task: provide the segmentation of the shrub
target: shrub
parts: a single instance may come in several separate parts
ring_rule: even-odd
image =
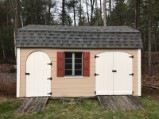
[[[9,82],[2,80],[4,79],[0,79],[0,92],[2,95],[11,96],[15,96],[16,94],[16,82],[14,81],[7,81]]]
[[[12,67],[11,67],[8,72],[9,73],[15,73],[16,72],[16,68]]]

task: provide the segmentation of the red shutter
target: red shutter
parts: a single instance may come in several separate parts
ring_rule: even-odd
[[[64,52],[57,52],[57,77],[63,77],[64,75]]]
[[[90,75],[90,52],[83,52],[83,76],[89,77]]]

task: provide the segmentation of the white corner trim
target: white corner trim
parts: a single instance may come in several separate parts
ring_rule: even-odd
[[[20,97],[20,48],[17,48],[17,56],[16,61],[17,59],[16,63],[17,61],[17,77],[16,88],[17,86],[16,91],[16,97]]]
[[[138,96],[141,96],[141,49],[138,49]]]

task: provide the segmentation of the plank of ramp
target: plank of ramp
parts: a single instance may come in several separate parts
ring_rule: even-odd
[[[42,97],[41,101],[42,99],[44,103],[42,105],[39,101],[39,105],[36,111],[39,112],[43,110],[48,100],[48,96],[46,99],[46,97]]]
[[[23,108],[26,103],[29,99],[30,98],[25,98],[24,100],[23,98],[23,103],[21,105],[16,111],[16,112],[20,112]]]
[[[113,111],[128,111],[140,109],[144,109],[143,108],[136,100],[133,96],[98,96],[98,99],[102,107],[108,110]]]
[[[137,101],[135,98],[136,97],[131,96],[127,96],[129,100],[131,100],[133,106],[137,108],[138,109],[144,110],[143,106],[139,103]]]
[[[43,110],[49,98],[50,97],[30,97],[32,98],[28,98],[24,99],[23,103],[22,104],[17,110],[16,112],[39,112]]]

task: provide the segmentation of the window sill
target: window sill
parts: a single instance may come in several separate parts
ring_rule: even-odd
[[[83,78],[83,76],[65,76],[62,78]]]

